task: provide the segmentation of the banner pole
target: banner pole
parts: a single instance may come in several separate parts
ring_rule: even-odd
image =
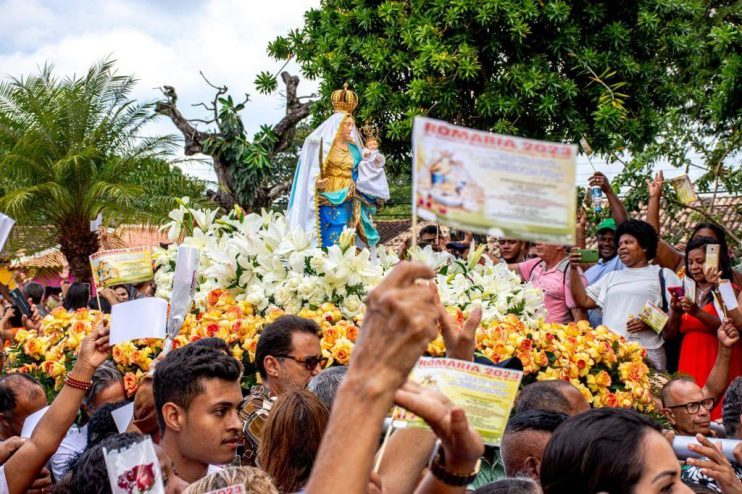
[[[95,275],[94,264],[93,266],[92,258],[88,258],[91,266],[92,284],[95,289],[97,302],[98,306],[98,310],[102,313],[103,312],[101,304],[100,295],[100,294],[96,281],[97,277]]]
[[[412,248],[418,247],[417,246],[417,216],[416,211],[413,211],[412,218],[411,227],[412,237],[411,244]]]

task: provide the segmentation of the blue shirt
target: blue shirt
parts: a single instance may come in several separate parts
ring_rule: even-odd
[[[598,281],[604,276],[610,272],[622,270],[624,266],[617,255],[605,263],[603,259],[599,259],[598,263],[593,266],[584,272],[584,275],[587,280],[587,286],[592,285]],[[596,309],[588,311],[588,318],[592,327],[594,328],[602,324],[602,313],[600,309]]]
[[[617,255],[610,260],[604,263],[603,259],[599,259],[598,263],[593,266],[584,272],[585,278],[586,276],[588,287],[601,279],[604,275],[614,271],[622,270],[624,266]]]

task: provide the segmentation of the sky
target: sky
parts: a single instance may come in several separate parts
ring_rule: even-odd
[[[275,0],[271,2],[251,0],[97,0],[0,0],[0,77],[32,74],[46,63],[53,64],[59,77],[83,73],[97,61],[110,57],[116,60],[120,74],[133,74],[140,80],[132,97],[145,101],[161,98],[159,86],[170,85],[177,89],[179,109],[188,117],[195,118],[207,116],[203,108],[192,108],[191,104],[212,100],[214,92],[199,75],[200,70],[215,84],[228,86],[236,100],[250,93],[250,101],[242,115],[247,131],[252,134],[264,123],[277,123],[285,110],[281,94],[261,95],[252,86],[256,75],[264,69],[275,74],[283,64],[268,57],[266,47],[274,38],[302,25],[304,12],[319,5],[319,0]],[[164,134],[178,133],[168,119],[162,117],[147,132]],[[185,171],[202,178],[213,178],[210,167],[196,163],[185,165]],[[299,95],[309,95],[317,88],[317,82],[301,80]],[[298,75],[297,66],[289,65],[288,70]]]
[[[266,47],[271,40],[303,25],[303,15],[308,9],[318,7],[321,0],[149,0],[0,0],[0,76],[20,76],[35,72],[46,63],[54,64],[58,76],[82,75],[94,62],[110,57],[116,60],[120,74],[135,74],[139,81],[133,96],[143,102],[161,98],[159,87],[169,85],[176,88],[180,110],[190,119],[208,116],[203,108],[193,108],[192,104],[210,101],[214,93],[199,75],[200,70],[216,85],[227,85],[236,100],[246,93],[250,94],[250,101],[241,116],[248,132],[252,134],[263,124],[278,123],[284,111],[284,98],[279,94],[261,95],[254,89],[253,82],[257,73],[266,70],[275,74],[283,64],[268,57]],[[216,180],[209,164],[190,162],[180,166],[189,174],[208,180]],[[146,130],[152,134],[177,134],[175,127],[164,116]],[[577,183],[583,186],[593,171],[586,159],[578,160]],[[609,178],[620,172],[621,166],[593,161]],[[317,88],[318,82],[301,79],[299,95],[309,95]],[[290,63],[286,69],[299,75],[298,67]],[[669,176],[679,175],[679,171],[671,170]]]

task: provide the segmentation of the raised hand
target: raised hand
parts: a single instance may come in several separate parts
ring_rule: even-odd
[[[601,172],[595,172],[588,182],[591,187],[596,186],[600,187],[602,191],[606,194],[613,193],[610,183],[607,177]]]
[[[719,341],[724,347],[731,348],[739,341],[740,336],[738,331],[730,319],[725,319],[719,327],[717,331],[717,336]]]
[[[736,476],[735,472],[730,463],[723,454],[719,444],[714,444],[708,439],[701,434],[697,434],[696,439],[699,444],[690,444],[689,449],[694,452],[707,458],[703,460],[694,458],[688,458],[687,463],[701,469],[701,473],[715,480],[717,485],[723,493],[727,494],[736,493],[742,493],[742,482]]]
[[[80,347],[77,361],[75,367],[81,366],[82,370],[93,371],[99,367],[111,354],[111,347],[109,344],[109,337],[110,329],[108,326],[108,321],[103,320],[95,330],[82,340]]]
[[[587,224],[587,217],[583,208],[582,207],[578,207],[577,212],[577,227],[581,232],[585,232]]]
[[[443,394],[430,388],[425,388],[414,382],[408,382],[395,394],[395,403],[422,418],[433,430],[440,440],[444,450],[446,467],[456,472],[471,472],[484,451],[484,445],[480,435],[469,425],[464,410],[456,406]]]
[[[435,304],[430,287],[417,283],[421,279],[429,280],[434,277],[433,271],[425,265],[408,262],[400,262],[368,296],[366,314],[354,352],[349,371],[355,374],[359,372],[384,389],[395,390],[403,384],[412,368],[437,333],[437,324],[441,316]]]
[[[721,274],[720,270],[716,267],[708,265],[704,265],[704,276],[707,282],[717,286],[721,279]]]
[[[661,197],[663,188],[664,178],[663,172],[660,169],[655,175],[654,180],[647,179],[647,183],[649,195],[650,198],[657,197]]]
[[[473,361],[476,344],[476,332],[482,317],[482,311],[480,307],[475,308],[461,325],[452,317],[441,303],[437,287],[434,283],[430,286],[437,309],[440,315],[440,325],[444,342],[447,357],[462,360]]]

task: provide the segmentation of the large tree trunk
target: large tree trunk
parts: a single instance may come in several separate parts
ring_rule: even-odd
[[[97,252],[100,247],[99,237],[97,232],[91,232],[89,226],[89,221],[77,219],[64,222],[60,227],[60,232],[58,237],[58,241],[62,252],[69,262],[71,274],[79,281],[86,282],[91,281],[92,277],[89,256]]]

